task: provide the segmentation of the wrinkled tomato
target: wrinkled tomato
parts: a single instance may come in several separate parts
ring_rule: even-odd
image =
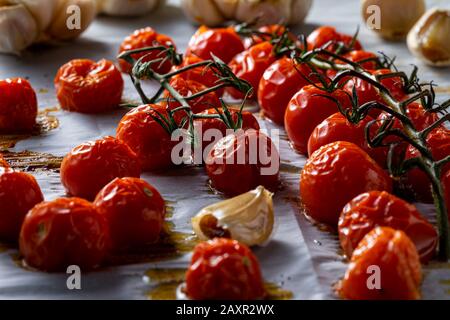
[[[54,80],[58,101],[63,109],[70,111],[85,113],[98,113],[112,110],[120,105],[124,84],[121,73],[117,69],[112,62],[104,59],[97,62],[86,59],[76,59],[67,63],[60,68]]]
[[[254,300],[264,298],[266,294],[258,261],[256,257],[248,247],[234,240],[221,238],[216,238],[212,240],[198,244],[194,250],[190,265],[186,274],[186,292],[189,298],[196,300]]]
[[[83,271],[95,268],[102,263],[110,248],[110,241],[108,225],[105,217],[98,211],[94,205],[84,199],[74,198],[62,198],[49,202],[44,202],[35,206],[26,216],[20,234],[20,252],[29,266],[45,271],[66,271],[67,266],[76,265]]]
[[[340,33],[333,27],[329,26],[322,26],[313,31],[307,38],[308,48],[310,50],[321,47],[327,43],[331,41],[344,43],[346,46],[350,46],[353,40],[353,36]],[[352,49],[357,50],[362,50],[362,46],[358,40],[356,40],[353,45]],[[325,49],[333,51],[337,49],[337,45],[331,45]]]
[[[378,58],[376,54],[371,52],[360,50],[355,50],[347,53],[342,56],[344,58],[352,62],[359,63],[361,67],[367,71],[370,71],[378,69],[378,65],[376,59]],[[333,79],[339,71],[333,69],[329,69],[326,73],[329,78]],[[340,65],[347,64],[343,60],[337,59],[335,61],[336,64]],[[341,81],[343,82],[350,79],[350,77],[344,77]]]
[[[377,163],[368,156],[361,148],[350,142],[339,141],[323,146],[311,155],[302,171],[300,180],[301,198],[307,214],[316,221],[334,226],[338,223],[339,216],[344,206],[355,197],[362,193],[377,190],[391,192],[392,188],[392,182],[390,178]]]
[[[94,141],[85,142],[71,150],[64,158],[61,165],[61,180],[67,191],[71,195],[91,200],[95,198],[96,194],[107,184],[114,179],[118,177],[140,177],[140,167],[139,160],[135,153],[123,142],[112,137],[107,137]]]
[[[277,24],[269,25],[261,26],[258,30],[259,34],[255,34],[250,37],[244,39],[244,45],[246,49],[250,48],[250,47],[265,41],[269,41],[275,38],[281,37],[287,30],[285,26]],[[292,32],[288,32],[289,39],[293,42],[297,42],[297,37]]]
[[[15,133],[28,132],[32,131],[36,123],[36,118],[38,110],[37,99],[35,92],[27,80],[19,78],[0,80],[0,132],[5,133]]]

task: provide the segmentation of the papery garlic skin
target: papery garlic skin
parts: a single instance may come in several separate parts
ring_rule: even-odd
[[[20,4],[24,5],[35,19],[39,32],[40,33],[44,31],[48,27],[52,20],[57,4],[57,0],[8,0],[7,2],[16,4]]]
[[[434,8],[426,12],[411,30],[408,35],[407,40],[408,47],[411,52],[426,63],[432,66],[445,67],[450,65],[450,10]]]
[[[126,17],[139,16],[144,15],[156,9],[163,4],[166,0],[97,0],[97,4],[98,12],[106,15],[115,16],[121,16]]]
[[[418,20],[425,12],[426,8],[425,0],[361,0],[361,6],[362,14],[365,22],[370,21],[372,15],[375,14],[371,9],[372,6],[377,6],[380,10],[380,24],[379,28],[373,27],[371,29],[382,37],[389,40],[400,40],[405,38],[409,31]]]
[[[226,19],[222,13],[216,5],[215,6],[214,0],[182,0],[181,4],[184,12],[187,17],[191,20],[197,23],[202,25],[206,25],[212,27],[218,26],[224,23]]]
[[[261,186],[257,188],[233,198],[222,201],[206,207],[199,212],[192,220],[193,229],[201,241],[210,239],[208,233],[205,229],[205,219],[215,218],[216,226],[228,233],[231,238],[250,246],[265,244],[270,237],[274,226],[273,193]]]

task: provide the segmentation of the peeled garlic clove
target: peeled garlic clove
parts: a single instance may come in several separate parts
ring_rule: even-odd
[[[97,0],[99,13],[101,13],[112,16],[137,16],[144,15],[150,12],[158,7],[163,2],[166,0]]]
[[[38,27],[34,18],[24,5],[20,4],[15,5],[5,4],[4,2],[0,2],[0,52],[5,53],[14,53],[16,54],[30,45],[36,40],[39,34]]]
[[[52,23],[46,33],[52,38],[59,40],[67,40],[75,38],[85,31],[94,19],[96,15],[96,4],[95,0],[57,0],[57,5]]]
[[[226,20],[226,19],[218,8],[213,0],[182,0],[181,4],[184,12],[187,17],[194,22],[200,24],[210,26],[217,26],[223,24]]]
[[[425,11],[426,7],[425,0],[362,0],[362,4],[361,9],[364,20],[369,28],[376,32],[382,37],[391,40],[395,40],[404,39],[409,31]]]
[[[430,65],[435,66],[450,66],[450,10],[434,8],[426,12],[411,30],[408,35],[407,42],[409,49],[414,55],[420,58]]]
[[[225,200],[206,207],[199,212],[192,220],[193,227],[194,231],[201,240],[206,240],[218,237],[228,237],[250,246],[262,244],[268,240],[273,230],[274,220],[273,202],[272,201],[273,194],[267,190],[261,185],[258,188],[230,199]]]

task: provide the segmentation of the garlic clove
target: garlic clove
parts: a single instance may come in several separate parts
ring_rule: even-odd
[[[40,32],[44,31],[50,24],[56,8],[57,0],[8,0],[8,2],[16,4],[21,4],[25,6],[29,11],[34,18],[37,24],[39,31]]]
[[[187,17],[194,22],[202,25],[213,26],[218,26],[224,23],[226,19],[218,9],[214,1],[215,0],[182,0],[181,4],[184,12]]]
[[[204,208],[192,219],[192,223],[194,231],[201,240],[206,240],[218,237],[228,237],[250,246],[263,244],[269,239],[272,233],[274,224],[273,194],[262,186],[260,186],[256,189],[240,195],[236,197],[219,202]]]
[[[407,40],[408,47],[411,52],[412,53],[429,65],[441,67],[450,66],[450,10],[434,8],[426,12],[411,30],[408,35]]]
[[[35,41],[39,35],[37,23],[31,14],[24,5],[21,4],[13,5],[2,2],[0,5],[0,52],[5,53],[12,53],[17,54]]]
[[[265,25],[281,23],[288,23],[290,16],[291,4],[291,0],[276,0],[272,1],[248,0],[240,0],[238,4],[235,16],[236,20],[243,22],[250,22],[257,21],[257,25]]]
[[[165,2],[165,0],[97,0],[98,7],[98,12],[106,15],[115,16],[137,16],[144,15],[154,10]]]
[[[213,0],[221,13],[225,18],[225,19],[230,20],[234,19],[235,14],[237,7],[238,4],[240,0]]]

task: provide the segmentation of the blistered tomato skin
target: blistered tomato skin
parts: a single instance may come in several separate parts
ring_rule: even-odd
[[[98,140],[86,142],[76,147],[66,155],[61,164],[61,180],[68,193],[73,196],[93,200],[98,192],[107,184],[114,179],[118,177],[139,177],[141,172],[140,167],[139,160],[134,152],[124,143],[112,137],[107,137]]]
[[[186,55],[194,55],[202,59],[207,60],[213,59],[212,58],[211,54],[213,54],[227,64],[232,60],[234,56],[245,50],[244,46],[241,39],[234,29],[230,27],[226,28],[209,28],[206,26],[201,26],[192,37],[189,42]]]
[[[108,253],[110,246],[110,241],[108,225],[105,217],[98,212],[94,205],[85,200],[77,198],[62,198],[49,202],[44,202],[35,206],[26,216],[20,234],[20,252],[27,264],[32,267],[44,271],[65,271],[69,265],[77,265],[84,271],[92,269],[100,265]]]
[[[269,25],[261,26],[257,31],[262,34],[255,35],[251,37],[244,38],[244,43],[245,49],[247,49],[262,42],[271,40],[274,38],[282,36],[286,31],[286,27],[282,25],[277,24]],[[289,31],[288,35],[289,39],[295,42],[298,40],[295,34]]]
[[[12,242],[17,242],[19,237],[20,229],[25,216],[30,209],[44,200],[44,198],[40,188],[34,177],[26,173],[21,172],[17,172],[8,167],[2,167],[0,170],[0,239]],[[0,163],[3,158],[0,157]]]
[[[322,96],[324,95],[329,96],[339,101],[344,109],[350,108],[351,104],[350,98],[341,90],[338,89],[332,93],[328,93],[312,85],[309,85],[304,87],[292,97],[287,107],[284,120],[286,132],[294,149],[303,154],[307,155],[308,142],[309,138],[315,127],[328,117],[340,110],[334,101]]]
[[[386,192],[372,191],[372,192],[361,194],[348,203],[344,208],[340,217],[338,227],[341,245],[345,252],[347,257],[351,257],[354,250],[366,234],[376,227],[381,226],[391,227],[391,228],[404,231],[409,238],[413,241],[416,247],[422,263],[428,262],[435,254],[438,241],[438,235],[436,230],[433,225],[426,220],[418,211],[415,206]]]
[[[265,71],[276,59],[276,58],[273,52],[274,46],[268,42],[263,42],[244,51],[237,55],[230,61],[229,66],[235,75],[239,78],[248,81],[254,90],[250,98],[256,98],[259,85],[259,83]],[[234,88],[227,88],[226,92],[234,98],[237,99],[244,99],[245,94]]]
[[[165,205],[164,200],[156,188],[141,179],[125,177],[115,179],[103,188],[96,197],[94,204],[106,218],[109,224],[112,244],[114,249],[119,249],[134,246],[140,246],[158,241],[163,227],[165,212]]]
[[[301,173],[300,185],[302,202],[307,214],[316,221],[334,226],[337,225],[340,213],[346,204],[355,197],[362,193],[376,190],[392,192],[392,182],[390,178],[377,163],[368,156],[361,148],[350,142],[339,141],[324,146],[313,153],[308,160]]]
[[[36,123],[36,119],[38,110],[37,99],[35,92],[27,80],[19,78],[0,80],[0,133],[19,133],[32,131]]]
[[[340,295],[345,299],[358,300],[413,300],[420,299],[420,285],[422,278],[421,267],[418,254],[414,244],[403,231],[392,229],[388,227],[378,227],[367,234],[359,244],[353,254],[351,261],[344,278],[340,283],[338,290]],[[378,272],[380,284],[380,289],[369,287],[368,284],[376,285],[375,280],[376,272]]]
[[[171,47],[175,47],[173,40],[169,37],[163,34],[160,34],[150,27],[146,27],[135,31],[130,35],[126,37],[120,46],[119,54],[125,51],[133,50],[148,47],[158,46]],[[142,60],[144,62],[154,60],[162,57],[160,50],[155,50],[151,52],[148,51],[131,55],[131,57],[137,60],[144,56],[148,56]],[[172,66],[171,61],[166,61],[161,64],[159,63],[152,68],[155,72],[163,74],[169,72]],[[132,66],[124,60],[120,59],[119,62],[120,70],[125,73],[130,73]]]
[[[342,42],[347,45],[351,44],[353,40],[353,36],[344,34],[337,32],[335,28],[330,26],[322,26],[313,31],[307,38],[308,48],[310,50],[321,47],[327,43],[331,41],[338,42]],[[353,47],[354,50],[362,50],[362,46],[358,40],[356,40]],[[337,49],[336,45],[332,44],[326,48],[329,50],[334,51]]]
[[[132,110],[125,115],[121,120],[118,126],[116,136],[118,139],[128,145],[137,155],[143,171],[150,171],[168,168],[173,165],[171,157],[172,148],[179,142],[171,141],[171,137],[168,133],[152,116],[158,116],[154,109],[163,115],[167,117],[167,112],[165,107],[160,105],[143,105]]]
[[[96,113],[100,113],[112,110],[118,107],[121,101],[124,84],[121,73],[117,69],[112,62],[104,59],[97,62],[86,59],[75,59],[62,66],[58,71],[54,81],[58,100],[62,108],[69,111],[91,114]]]
[[[266,296],[258,260],[248,247],[234,240],[219,238],[214,238],[216,239],[201,243],[196,246],[186,276],[186,292],[189,298],[195,300],[251,300],[262,299]]]
[[[213,147],[208,155],[205,168],[208,175],[214,188],[228,196],[235,196],[251,190],[261,185],[274,192],[279,184],[278,180],[280,161],[280,157],[277,149],[269,137],[255,130],[246,130],[245,132],[241,131],[227,136],[218,141]]]

